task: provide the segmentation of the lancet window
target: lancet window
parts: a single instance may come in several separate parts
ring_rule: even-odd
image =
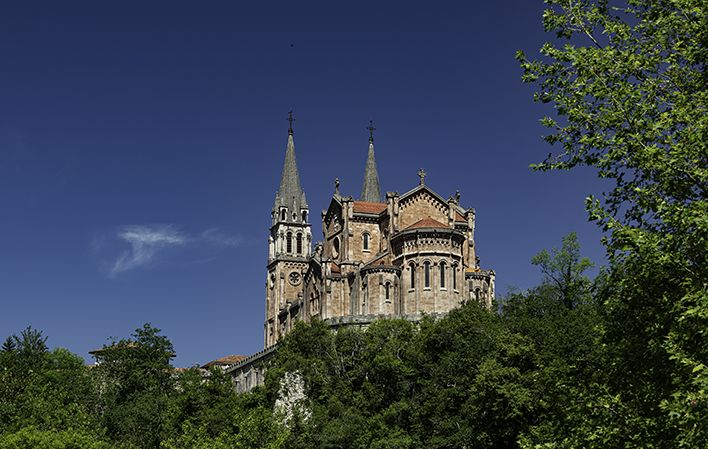
[[[446,266],[445,262],[441,262],[440,265],[440,288],[442,289],[446,288],[445,278],[446,274]]]

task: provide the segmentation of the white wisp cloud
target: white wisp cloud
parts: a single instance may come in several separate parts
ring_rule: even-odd
[[[110,271],[110,275],[114,277],[120,273],[146,265],[150,262],[160,250],[176,246],[180,246],[186,243],[188,239],[186,236],[172,226],[168,225],[149,226],[145,225],[135,225],[122,227],[117,234],[118,238],[126,242],[130,245],[130,249],[123,252],[115,261]]]
[[[234,248],[240,246],[242,240],[240,236],[226,234],[220,231],[216,228],[211,228],[204,231],[201,235],[203,239],[212,244],[218,246],[223,247]]]

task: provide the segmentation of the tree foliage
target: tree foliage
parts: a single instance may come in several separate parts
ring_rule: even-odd
[[[6,344],[0,355],[0,434],[18,431],[26,427],[34,427],[41,431],[63,429],[67,428],[82,429],[90,427],[93,422],[89,411],[87,399],[90,395],[91,385],[82,359],[61,348],[49,352],[46,344],[47,338],[38,330],[28,327],[18,335],[10,336],[6,341],[15,341],[14,349]]]
[[[514,448],[521,436],[532,431],[542,419],[562,413],[561,395],[571,402],[562,384],[578,374],[597,370],[594,351],[596,314],[590,305],[585,304],[572,309],[565,306],[553,290],[544,288],[532,293],[519,294],[505,303],[504,312],[500,316],[472,302],[467,303],[440,320],[426,319],[418,326],[404,320],[384,320],[373,323],[366,329],[341,328],[335,334],[322,323],[301,324],[283,340],[275,360],[267,373],[266,396],[277,397],[279,381],[289,372],[297,372],[304,377],[311,415],[291,429],[287,447],[430,448],[466,447]]]
[[[613,184],[601,199],[588,197],[587,212],[607,233],[605,240],[610,260],[609,280],[598,296],[602,303],[604,329],[603,344],[607,345],[608,368],[604,379],[581,395],[594,410],[576,409],[584,418],[569,427],[561,444],[555,434],[537,439],[556,446],[621,447],[634,444],[649,447],[698,447],[708,441],[708,292],[708,263],[706,257],[708,246],[708,156],[706,141],[708,92],[705,71],[708,53],[705,2],[698,0],[632,0],[616,3],[603,0],[546,0],[549,7],[543,15],[544,27],[565,44],[546,43],[541,49],[542,59],[530,60],[522,53],[517,54],[524,72],[523,80],[538,85],[535,100],[552,105],[556,114],[541,121],[550,130],[545,140],[561,149],[534,167],[539,170],[569,169],[588,165]]]
[[[113,445],[104,441],[96,440],[95,436],[89,433],[74,430],[48,431],[40,430],[34,427],[25,427],[16,432],[0,434],[0,447],[4,449],[118,449]]]
[[[590,279],[583,273],[594,265],[588,258],[581,258],[579,245],[576,233],[572,232],[563,238],[561,249],[553,249],[550,253],[544,249],[532,258],[532,264],[539,266],[544,276],[544,281],[551,289],[555,291],[564,305],[571,308],[589,297]]]
[[[196,368],[178,372],[169,365],[174,353],[172,344],[158,329],[146,323],[128,338],[114,340],[95,353],[98,366],[86,367],[83,360],[62,347],[49,351],[42,332],[30,328],[6,341],[16,342],[14,346],[6,345],[0,353],[0,448],[40,448],[55,449],[96,448],[137,449],[158,448],[225,447],[242,449],[281,448],[288,434],[262,395],[252,394],[237,396],[229,376],[217,369],[206,373]]]

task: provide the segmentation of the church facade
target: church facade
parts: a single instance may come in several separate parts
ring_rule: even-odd
[[[333,326],[353,324],[363,326],[377,319],[399,317],[417,321],[424,315],[444,314],[466,301],[478,301],[490,307],[495,292],[495,272],[480,267],[475,244],[475,209],[461,207],[459,193],[446,199],[425,184],[425,173],[421,168],[418,184],[402,194],[391,192],[381,195],[374,150],[373,125],[369,125],[370,135],[362,191],[358,198],[340,194],[338,180],[328,208],[321,213],[323,240],[313,245],[310,211],[298,172],[291,118],[281,179],[271,216],[265,299],[264,346],[270,348],[292,329],[297,321],[324,320]]]

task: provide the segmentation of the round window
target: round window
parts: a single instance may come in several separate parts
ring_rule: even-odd
[[[301,277],[299,273],[295,272],[291,272],[289,276],[289,280],[292,285],[297,285],[300,283],[301,279]]]

